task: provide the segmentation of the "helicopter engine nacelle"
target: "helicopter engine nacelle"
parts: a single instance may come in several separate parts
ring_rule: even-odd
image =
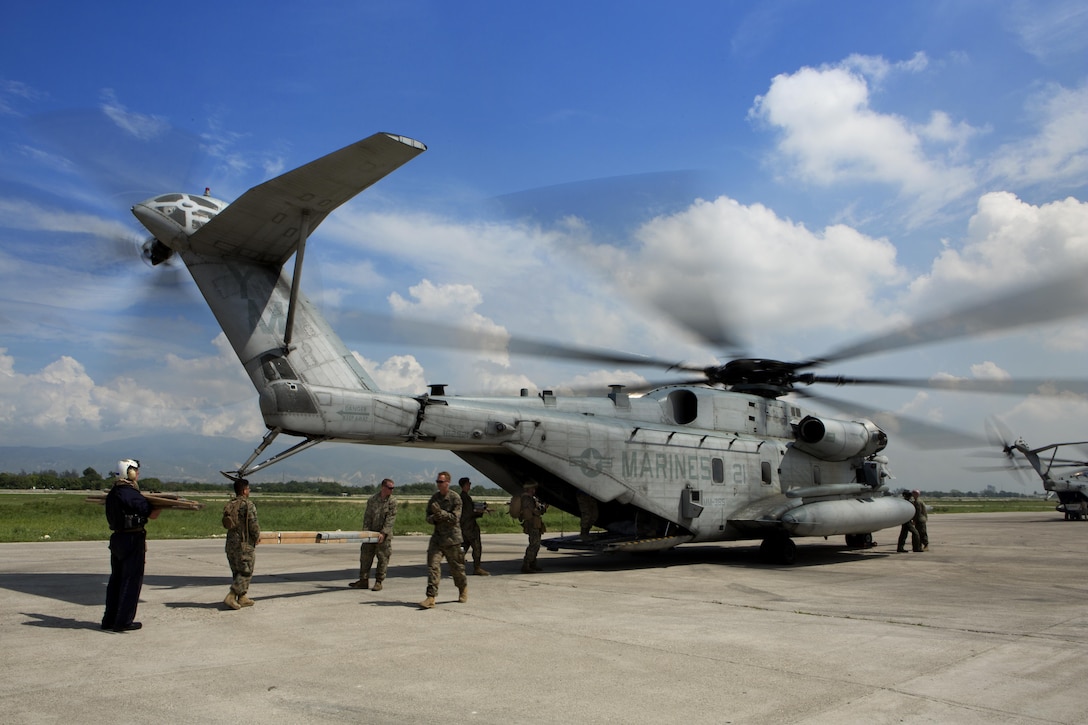
[[[845,421],[807,416],[796,425],[796,436],[795,447],[820,459],[830,461],[842,461],[874,454],[886,447],[888,441],[887,436],[883,431],[870,421]]]

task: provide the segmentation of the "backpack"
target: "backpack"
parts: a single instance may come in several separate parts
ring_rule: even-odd
[[[522,508],[521,495],[519,494],[512,497],[509,503],[509,508],[510,516],[516,519],[522,519]]]
[[[241,510],[245,504],[245,499],[241,497],[237,497],[226,504],[223,511],[222,518],[222,524],[225,529],[230,530],[235,530],[240,526]]]

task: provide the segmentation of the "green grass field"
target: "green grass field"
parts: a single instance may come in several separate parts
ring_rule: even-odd
[[[0,542],[106,540],[109,536],[102,505],[85,502],[87,492],[0,492]],[[362,497],[345,498],[262,494],[254,496],[262,529],[266,531],[351,531],[360,529],[366,498]],[[150,539],[179,539],[224,536],[220,520],[222,508],[228,499],[222,495],[187,495],[205,504],[200,511],[166,510],[147,527]],[[1017,512],[1054,511],[1055,502],[1037,499],[930,498],[927,502],[935,513]],[[430,533],[432,528],[425,520],[425,499],[401,497],[395,529],[397,535]],[[488,501],[492,512],[479,519],[483,533],[521,533],[520,524],[508,515],[505,497]],[[544,516],[549,534],[577,533],[579,527],[577,517],[552,509]]]
[[[0,542],[107,540],[109,536],[102,505],[84,502],[88,492],[0,492]],[[342,498],[261,494],[253,497],[262,531],[356,531],[361,528],[366,497]],[[177,539],[222,537],[225,533],[220,520],[226,496],[204,495],[185,495],[206,505],[199,511],[166,510],[147,526],[149,539]],[[395,534],[429,534],[434,528],[425,522],[425,499],[399,497]],[[489,507],[494,511],[479,519],[483,533],[521,533],[520,524],[506,513],[506,498],[489,500]],[[551,509],[544,518],[549,534],[577,533],[579,526],[577,517]]]

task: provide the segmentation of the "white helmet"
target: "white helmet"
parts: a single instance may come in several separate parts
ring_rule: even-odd
[[[128,479],[128,470],[131,468],[139,469],[140,465],[139,461],[135,459],[122,459],[118,461],[118,476],[123,479]]]

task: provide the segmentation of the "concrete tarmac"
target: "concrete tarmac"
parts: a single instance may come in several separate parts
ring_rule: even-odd
[[[433,611],[416,607],[424,597],[426,536],[395,538],[392,565],[382,593],[350,589],[358,568],[357,544],[268,545],[258,549],[252,608],[230,611],[221,603],[230,583],[222,540],[150,541],[140,609],[141,631],[116,633],[99,630],[109,565],[106,542],[0,544],[0,720],[6,723],[264,722],[695,723],[1074,723],[1086,721],[1084,686],[1088,681],[1088,588],[1084,575],[1088,523],[1063,521],[1058,513],[931,515],[929,553],[895,553],[896,530],[878,531],[876,548],[847,551],[838,540],[800,539],[795,566],[765,566],[752,543],[690,546],[646,557],[541,552],[542,574],[520,574],[524,535],[484,536],[484,565],[494,576],[469,576],[469,602],[456,604],[457,590],[445,575]]]

